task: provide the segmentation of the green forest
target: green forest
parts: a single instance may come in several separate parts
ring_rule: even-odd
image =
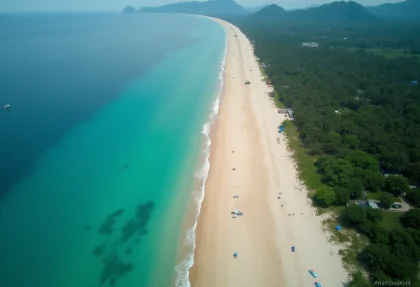
[[[384,25],[316,25],[254,22],[249,19],[231,21],[241,29],[253,43],[256,55],[264,66],[264,71],[275,89],[278,101],[294,111],[294,124],[299,132],[300,139],[307,151],[315,160],[314,165],[323,184],[316,192],[314,198],[315,203],[324,207],[332,205],[345,206],[351,200],[362,198],[368,193],[377,194],[382,206],[388,208],[401,197],[414,206],[420,207],[420,189],[414,187],[420,185],[420,27],[388,23]],[[359,252],[358,261],[370,274],[370,283],[359,273],[355,273],[349,287],[370,286],[375,280],[410,280],[412,286],[418,286],[418,265],[420,258],[420,209],[414,208],[400,217],[401,229],[389,229],[380,224],[385,212],[355,205],[342,208],[341,219],[367,237],[371,244]],[[302,42],[319,42],[319,48],[303,47]]]

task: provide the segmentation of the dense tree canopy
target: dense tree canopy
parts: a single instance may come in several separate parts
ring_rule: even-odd
[[[265,70],[278,93],[279,100],[294,109],[295,123],[299,129],[303,141],[313,154],[327,153],[336,157],[350,160],[362,176],[364,187],[373,191],[382,187],[383,181],[379,179],[379,169],[388,173],[401,174],[415,182],[420,183],[420,85],[410,85],[411,80],[420,80],[420,58],[409,52],[420,49],[420,29],[404,27],[400,25],[377,26],[333,27],[318,25],[311,26],[286,24],[273,27],[267,24],[243,21],[238,23],[253,42],[255,51],[261,62],[267,64]],[[301,43],[315,41],[321,45],[317,48],[302,48]],[[350,151],[356,151],[352,156]]]
[[[372,228],[370,236],[371,240],[375,243],[388,245],[389,243],[389,232],[384,228],[379,226],[375,226],[377,227]]]
[[[367,216],[366,209],[357,205],[351,205],[347,207],[346,208],[344,212],[344,216],[352,223],[357,225],[362,223],[366,221],[367,220]]]
[[[333,190],[335,194],[335,203],[338,205],[345,205],[349,202],[350,198],[350,194],[348,190],[345,188],[341,187],[337,187]]]
[[[420,188],[416,188],[411,190],[410,190],[407,195],[407,199],[411,202],[410,203],[417,207],[420,207]]]
[[[409,228],[409,227],[419,230],[420,228],[420,208],[416,208],[410,210],[403,215],[401,219],[404,225]]]
[[[390,192],[396,195],[400,195],[405,193],[409,191],[410,189],[408,180],[404,177],[397,175],[391,175],[386,178],[386,189]]]
[[[324,187],[317,190],[316,195],[316,199],[320,204],[324,206],[328,206],[334,203],[336,199],[336,196],[332,188],[328,187]]]
[[[393,254],[387,246],[383,244],[371,244],[365,248],[361,254],[361,258],[366,264],[370,271],[375,272],[383,272],[383,274],[392,278],[403,280],[410,280],[410,278],[414,278],[416,275],[417,266],[414,262],[405,257]]]
[[[357,199],[363,196],[365,190],[373,192],[386,190],[396,197],[407,192],[407,198],[415,204],[420,204],[419,190],[410,190],[409,184],[420,185],[420,85],[411,82],[420,80],[420,57],[417,53],[420,49],[420,26],[411,26],[389,23],[378,26],[355,25],[347,26],[298,23],[291,24],[246,20],[235,21],[253,43],[255,52],[276,92],[276,99],[294,110],[294,123],[298,130],[303,144],[311,155],[316,157],[315,165],[326,188],[317,189],[316,199],[324,205],[337,204],[347,204],[350,199]],[[420,209],[409,210],[401,219],[406,229],[402,231],[388,230],[381,221],[383,212],[357,205],[348,205],[344,210],[341,219],[368,237],[372,243],[359,253],[359,259],[368,270],[371,280],[411,280],[413,286],[418,283],[417,266],[420,256]],[[370,286],[362,274],[356,272],[349,282],[349,287],[359,287]],[[386,193],[380,200],[389,207],[394,198]],[[303,47],[302,42],[319,42],[316,48]]]
[[[386,208],[390,208],[395,201],[395,199],[393,195],[385,192],[385,193],[382,194],[379,199],[382,205]]]
[[[374,223],[376,223],[382,220],[383,218],[383,212],[377,209],[368,208],[367,210],[366,208],[366,212],[367,218],[368,220]]]
[[[371,287],[370,281],[369,283],[364,276],[362,272],[358,271],[351,273],[351,278],[347,283],[347,287]]]

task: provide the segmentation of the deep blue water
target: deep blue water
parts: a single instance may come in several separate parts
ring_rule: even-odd
[[[20,179],[28,174],[37,158],[42,152],[55,145],[65,133],[90,118],[99,110],[117,97],[129,81],[145,76],[155,64],[163,60],[166,53],[196,44],[201,40],[187,35],[192,28],[190,19],[181,16],[153,15],[132,16],[107,14],[103,15],[93,14],[41,14],[39,15],[7,15],[0,18],[0,39],[1,43],[0,64],[0,105],[11,104],[13,108],[8,112],[0,111],[0,201],[5,197],[12,186]]]
[[[0,19],[0,105],[11,104],[11,110],[0,108],[0,287],[92,287],[96,286],[141,287],[170,286],[176,276],[183,276],[175,272],[180,241],[185,237],[182,228],[193,190],[193,179],[202,147],[202,127],[206,122],[220,84],[218,79],[225,47],[225,33],[219,25],[207,19],[182,15],[100,15],[96,14],[66,15],[45,14],[41,15],[7,15]]]

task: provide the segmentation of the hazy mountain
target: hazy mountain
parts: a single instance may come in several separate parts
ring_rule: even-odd
[[[250,13],[254,13],[259,11],[268,6],[269,6],[268,4],[266,5],[251,7],[246,7],[246,8]]]
[[[133,7],[129,5],[127,6],[123,9],[123,13],[127,13],[128,14],[136,12],[136,9]]]
[[[334,2],[317,7],[311,8],[304,10],[299,10],[290,12],[294,19],[311,20],[323,22],[360,22],[358,23],[371,22],[377,20],[377,17],[375,16],[364,7],[361,5],[353,1],[345,2],[344,0],[340,2]]]
[[[249,19],[260,22],[273,22],[278,21],[285,20],[288,15],[288,12],[283,8],[277,5],[273,4],[269,5],[258,11],[249,16]]]
[[[286,11],[282,8],[276,5],[271,5],[247,17],[250,19],[261,22],[265,21],[269,22],[276,21],[286,21],[300,23],[305,23],[309,22],[314,23],[346,23],[350,22],[359,23],[368,23],[378,21],[378,18],[361,5],[352,1],[347,2],[341,1],[343,2],[335,2],[317,7],[307,9],[303,9],[291,11]]]
[[[321,6],[321,4],[312,4],[304,8],[305,9],[316,8]]]
[[[391,4],[392,3],[383,4],[378,6],[372,7],[367,7],[367,9],[376,15],[380,17],[389,18],[412,19],[420,19],[420,0],[406,0],[408,1]]]
[[[139,10],[140,12],[155,13],[187,13],[191,14],[214,15],[228,15],[237,16],[249,14],[248,10],[238,4],[233,0],[211,0],[204,2],[199,2],[195,1],[191,2],[183,2],[171,4],[155,7],[145,7]]]

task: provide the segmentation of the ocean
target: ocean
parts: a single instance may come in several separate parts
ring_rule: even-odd
[[[226,35],[222,27],[208,19],[184,15],[64,14],[3,14],[0,18],[1,51],[0,56],[0,262],[0,287],[85,287],[104,286],[133,287],[188,286],[188,266],[192,264],[192,253],[194,246],[194,225],[185,226],[187,214],[197,216],[203,194],[202,186],[208,173],[209,128],[217,112],[226,47]],[[3,109],[4,104],[11,104],[11,109]]]

